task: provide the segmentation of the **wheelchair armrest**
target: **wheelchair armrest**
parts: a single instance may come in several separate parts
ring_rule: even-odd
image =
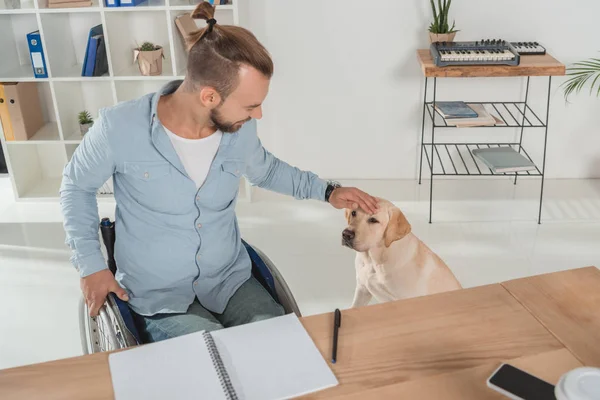
[[[130,309],[127,303],[121,300],[113,293],[109,293],[107,301],[112,307],[113,311],[115,314],[121,329],[125,329],[131,336],[135,343],[133,343],[129,340],[127,345],[138,345],[142,343],[141,338],[137,329]]]

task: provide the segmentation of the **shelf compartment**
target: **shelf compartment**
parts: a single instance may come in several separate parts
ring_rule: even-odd
[[[109,7],[105,7],[103,11],[110,12],[127,12],[150,11],[156,11],[165,10],[166,8],[165,4],[165,0],[146,0],[146,1],[136,6]]]
[[[468,104],[480,104],[497,116],[501,118],[506,125],[486,126],[478,126],[473,128],[518,128],[522,127],[545,128],[546,124],[538,116],[525,102],[464,102]],[[447,124],[443,116],[436,110],[434,114],[433,102],[427,102],[427,110],[430,118],[434,123],[436,128],[457,128],[456,126]]]
[[[129,77],[156,78],[168,76],[173,76],[173,71],[171,59],[171,49],[168,31],[166,11],[147,11],[138,13],[128,12],[114,12],[106,13],[106,31],[110,47],[110,53],[115,77]],[[162,47],[164,51],[163,68],[162,75],[150,77],[143,76],[139,71],[138,65],[134,58],[134,49],[147,41]]]
[[[48,0],[38,0],[38,4],[40,13],[50,13],[71,12],[75,12],[75,13],[79,12],[100,11],[100,2],[104,0],[92,0],[91,6],[83,7],[69,7],[67,2],[64,7],[52,8],[49,7]]]
[[[30,12],[34,11],[35,6],[34,5],[34,0],[4,0],[0,2],[0,13],[23,13]]]
[[[431,142],[422,144],[428,165],[431,169],[431,161],[433,158],[433,167],[431,173],[434,176],[512,176],[516,175],[523,176],[543,176],[540,170],[536,165],[535,170],[529,171],[510,172],[502,173],[495,173],[480,160],[472,154],[472,150],[480,148],[503,147],[512,147],[518,151],[531,161],[535,163],[523,147],[516,143],[437,143],[433,145],[433,155]]]
[[[24,78],[30,79],[34,78],[27,38],[28,33],[38,30],[37,20],[35,14],[0,14],[0,52],[2,59],[0,66],[0,80],[5,81]]]
[[[14,144],[26,144],[53,141],[59,141],[60,137],[58,125],[56,119],[56,114],[50,86],[49,82],[29,82],[27,83],[20,83],[17,85],[35,85],[38,94],[40,111],[41,111],[43,125],[39,125],[40,127],[36,132],[32,132],[31,136],[26,140],[20,140],[16,138],[7,142]],[[30,100],[22,100],[20,104],[28,104],[32,107]],[[14,125],[15,121],[13,119],[13,128],[16,129],[18,128]],[[26,115],[25,118],[26,118],[31,115]]]
[[[29,144],[25,145],[12,142],[7,142],[7,149],[11,162],[18,198],[57,198],[60,186],[62,173],[66,160],[66,156],[64,146],[60,143]]]
[[[79,129],[78,116],[79,112],[86,110],[91,114],[93,119],[97,120],[99,109],[114,105],[113,96],[111,83],[106,81],[84,81],[82,82],[55,82],[54,86],[63,135],[65,140],[81,140],[82,136]]]
[[[101,24],[101,14],[98,12],[78,12],[76,13],[60,9],[60,12],[54,13],[42,14],[41,18],[47,50],[47,60],[50,65],[50,69],[52,77],[75,78],[81,78],[81,73],[87,47],[87,43],[90,29],[95,26]]]

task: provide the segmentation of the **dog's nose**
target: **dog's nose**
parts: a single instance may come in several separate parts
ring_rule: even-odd
[[[355,232],[349,229],[345,229],[342,233],[342,235],[343,239],[349,241],[354,239],[355,237]]]

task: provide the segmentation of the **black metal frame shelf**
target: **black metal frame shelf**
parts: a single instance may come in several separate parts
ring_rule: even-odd
[[[427,101],[428,89],[428,78],[426,75],[423,105],[420,166],[419,171],[419,185],[422,181],[423,163],[426,158],[430,174],[429,224],[432,222],[433,194],[433,184],[435,176],[448,176],[461,177],[465,176],[514,177],[514,185],[519,177],[541,177],[541,183],[538,219],[540,224],[544,186],[544,174],[545,170],[549,112],[552,76],[548,76],[548,87],[545,120],[541,118],[532,110],[528,104],[530,81],[530,76],[527,76],[525,99],[521,102],[472,102],[464,101],[468,104],[481,104],[488,108],[492,108],[506,125],[481,126],[476,128],[516,128],[520,130],[519,141],[514,143],[465,143],[461,142],[451,143],[436,143],[435,138],[436,129],[443,128],[461,128],[452,125],[448,125],[443,116],[435,109],[437,89],[437,77],[433,77],[433,101]],[[535,170],[503,173],[495,173],[472,154],[472,149],[485,147],[500,146],[510,146],[522,154],[535,165]],[[541,164],[536,164],[523,147],[523,135],[525,128],[544,128],[543,157]],[[431,140],[425,143],[425,132],[426,110],[431,124]]]
[[[433,165],[433,176],[524,176],[535,176],[539,177],[543,174],[536,165],[535,170],[499,173],[494,171],[473,155],[472,150],[476,149],[498,147],[511,147],[523,154],[533,163],[532,159],[522,146],[518,143],[435,143],[433,147],[435,155]],[[428,164],[431,164],[431,143],[425,143],[425,154]]]
[[[547,126],[530,107],[524,102],[465,102],[469,104],[480,104],[492,108],[506,125],[484,126],[487,128],[518,128],[522,127],[533,128],[544,128]],[[435,128],[457,128],[453,125],[449,125],[443,116],[436,110],[435,115],[436,119]],[[434,117],[433,110],[433,102],[426,102],[428,114],[432,121]],[[439,123],[440,119],[442,123]]]

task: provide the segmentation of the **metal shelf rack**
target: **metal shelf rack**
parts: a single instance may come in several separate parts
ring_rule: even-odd
[[[432,223],[433,195],[433,184],[435,176],[474,177],[478,176],[497,177],[513,177],[516,185],[518,177],[541,177],[538,223],[541,223],[541,218],[544,184],[552,76],[560,76],[565,74],[565,66],[548,54],[537,56],[522,56],[519,66],[493,65],[455,66],[438,67],[434,64],[428,49],[416,51],[425,79],[421,139],[421,152],[419,172],[419,185],[422,181],[424,160],[429,170],[430,178],[429,223]],[[520,128],[519,142],[493,143],[435,142],[436,129],[461,129],[448,123],[435,109],[437,89],[437,79],[443,77],[527,77],[525,96],[524,101],[494,102],[466,102],[470,104],[480,104],[496,113],[504,124],[478,128]],[[541,165],[535,164],[535,170],[506,173],[495,173],[473,155],[472,150],[479,148],[504,147],[511,147],[536,164],[523,146],[523,134],[525,128],[544,128],[543,156]],[[540,117],[528,104],[530,81],[531,76],[548,76],[548,84],[546,113]],[[425,124],[427,114],[431,123],[431,139],[425,142]],[[428,102],[428,81],[433,78],[433,100]]]

